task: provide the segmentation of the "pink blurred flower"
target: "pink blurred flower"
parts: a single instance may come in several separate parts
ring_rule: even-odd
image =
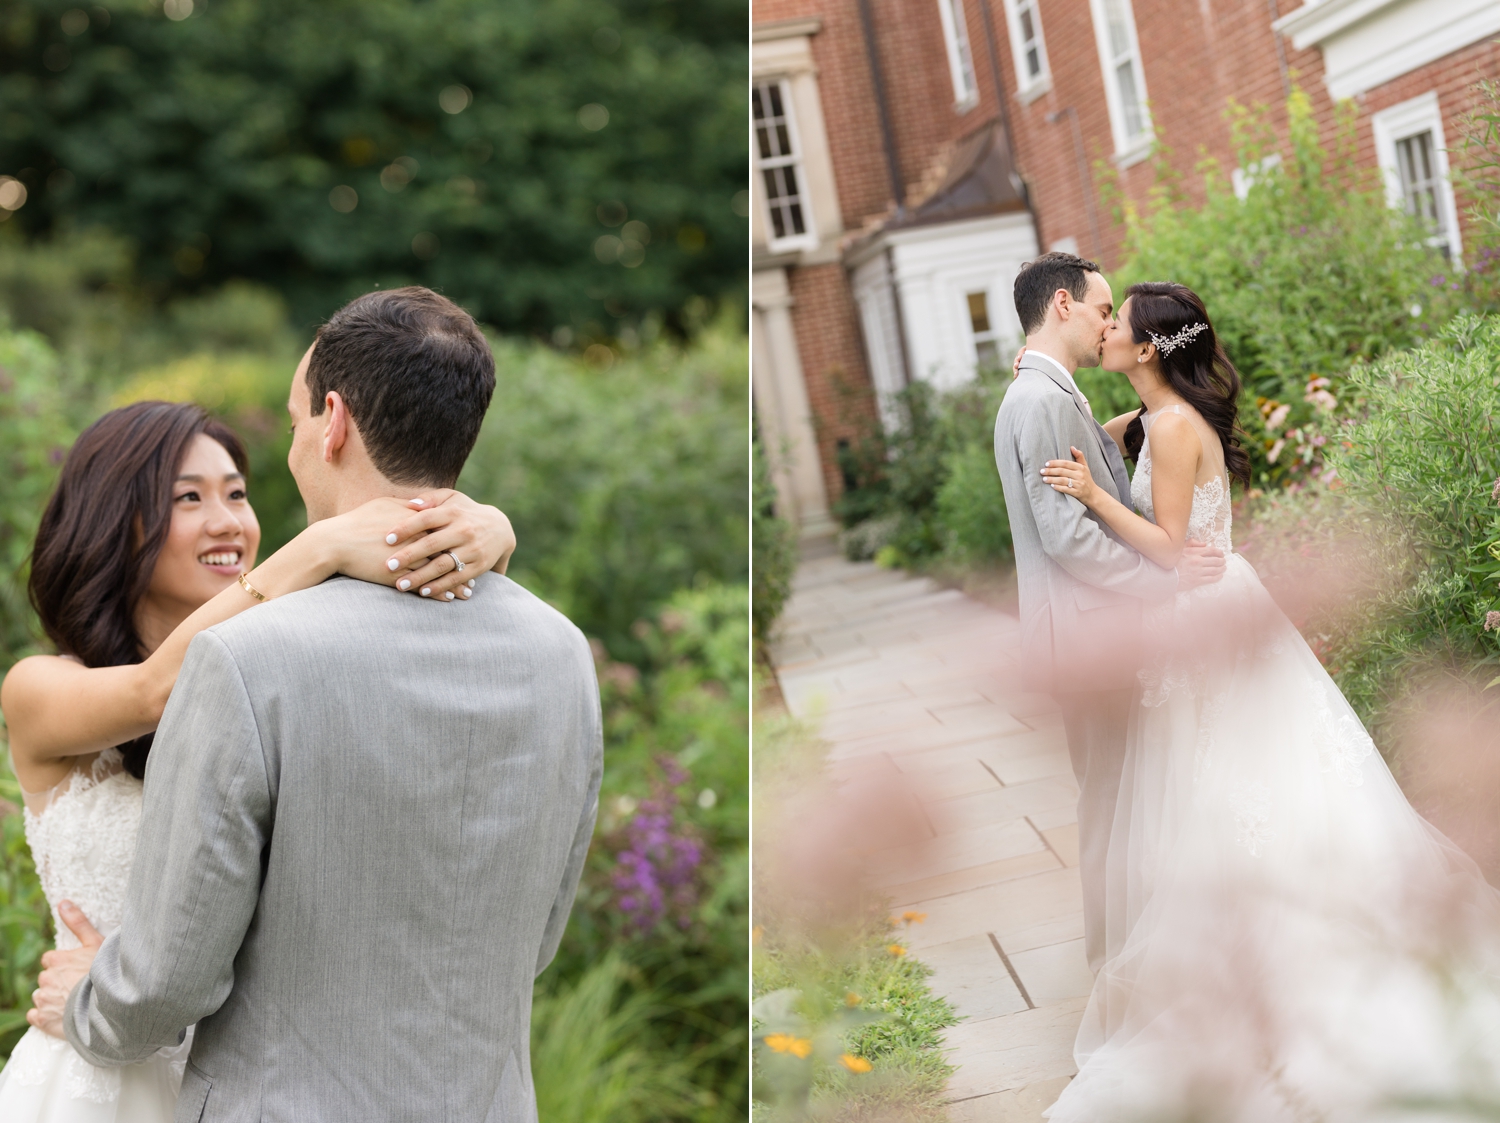
[[[1484,625],[1484,631],[1490,631],[1500,629],[1500,611],[1489,611],[1486,615]]]

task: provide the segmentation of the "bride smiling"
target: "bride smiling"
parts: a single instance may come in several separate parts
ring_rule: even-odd
[[[515,543],[506,515],[446,489],[430,490],[408,502],[380,498],[344,515],[316,522],[259,565],[260,530],[247,492],[245,448],[233,432],[192,404],[142,402],[108,413],[77,438],[40,523],[32,558],[30,595],[43,627],[60,654],[29,657],[14,665],[0,689],[14,769],[25,795],[25,834],[53,914],[60,950],[119,927],[142,807],[142,784],[156,728],[193,636],[272,597],[311,587],[337,574],[389,585],[447,605],[474,595],[460,571],[504,570]],[[0,1119],[12,1123],[164,1123],[172,1117],[191,1039],[140,1064],[109,1070],[88,1065],[64,1040],[45,1035],[33,1023],[0,1073]]]

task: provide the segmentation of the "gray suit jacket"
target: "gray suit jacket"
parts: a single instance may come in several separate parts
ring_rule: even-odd
[[[1058,692],[1124,687],[1133,683],[1142,601],[1165,598],[1176,592],[1176,572],[1158,566],[1124,543],[1080,501],[1054,490],[1039,474],[1047,459],[1071,460],[1070,445],[1085,453],[1093,479],[1130,506],[1129,482],[1118,446],[1077,400],[1058,369],[1029,353],[1003,400],[996,419],[995,452],[1013,538],[1022,629],[1023,672],[1030,688]]]
[[[98,1066],[134,1063],[198,1024],[175,1118],[184,1121],[452,1120],[518,1123],[536,1120],[528,1047],[533,979],[556,954],[593,830],[602,765],[600,705],[590,649],[576,626],[502,575],[484,574],[470,602],[444,607],[344,578],[258,606],[195,637],[157,734],[147,767],[142,825],[122,922],[68,1001],[65,1034],[81,1055]]]

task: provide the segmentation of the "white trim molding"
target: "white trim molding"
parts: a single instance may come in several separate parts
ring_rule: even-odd
[[[1371,117],[1378,163],[1386,180],[1388,199],[1393,207],[1407,207],[1400,167],[1399,142],[1430,133],[1427,157],[1432,161],[1433,185],[1439,230],[1432,243],[1446,246],[1451,260],[1456,264],[1461,262],[1460,228],[1445,145],[1441,107],[1436,92],[1429,92],[1380,112]]]
[[[1038,0],[1003,0],[1017,81],[1017,95],[1025,104],[1051,89],[1051,77],[1040,16]],[[1032,75],[1029,55],[1035,52],[1038,73]],[[1032,34],[1029,40],[1025,33],[1028,23]]]
[[[1136,27],[1130,0],[1089,0],[1115,147],[1114,161],[1121,168],[1140,162],[1148,156],[1155,141]]]
[[[954,92],[954,108],[959,112],[965,112],[977,105],[979,96],[963,5],[963,0],[937,0]]]
[[[1274,22],[1275,30],[1290,37],[1295,48],[1303,50],[1316,46],[1322,49],[1326,84],[1334,99],[1354,97],[1500,31],[1500,4],[1493,0],[1309,0],[1302,7]]]

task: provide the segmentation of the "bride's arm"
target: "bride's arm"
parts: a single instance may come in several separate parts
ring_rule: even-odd
[[[193,612],[140,664],[92,668],[57,656],[34,656],[17,662],[0,686],[0,709],[4,713],[15,771],[24,789],[38,791],[61,782],[69,757],[94,753],[155,730],[191,640],[200,632],[260,603],[236,581]],[[507,518],[495,508],[483,507],[454,492],[436,491],[425,497],[420,511],[395,499],[374,500],[347,514],[314,523],[245,576],[251,586],[268,598],[308,588],[338,573],[392,586],[407,577],[417,578],[412,590],[431,588],[435,602],[446,603],[443,593],[466,584],[444,552],[450,548],[478,572],[504,566],[516,544]],[[388,565],[393,554],[400,558],[395,572]],[[422,565],[409,575],[407,563]]]
[[[1152,503],[1157,521],[1153,523],[1135,513],[1106,490],[1095,485],[1082,453],[1073,448],[1074,461],[1049,460],[1041,474],[1055,490],[1080,500],[1103,519],[1124,541],[1153,562],[1166,568],[1176,567],[1185,546],[1201,443],[1190,422],[1174,414],[1163,414],[1152,427],[1151,438]]]

